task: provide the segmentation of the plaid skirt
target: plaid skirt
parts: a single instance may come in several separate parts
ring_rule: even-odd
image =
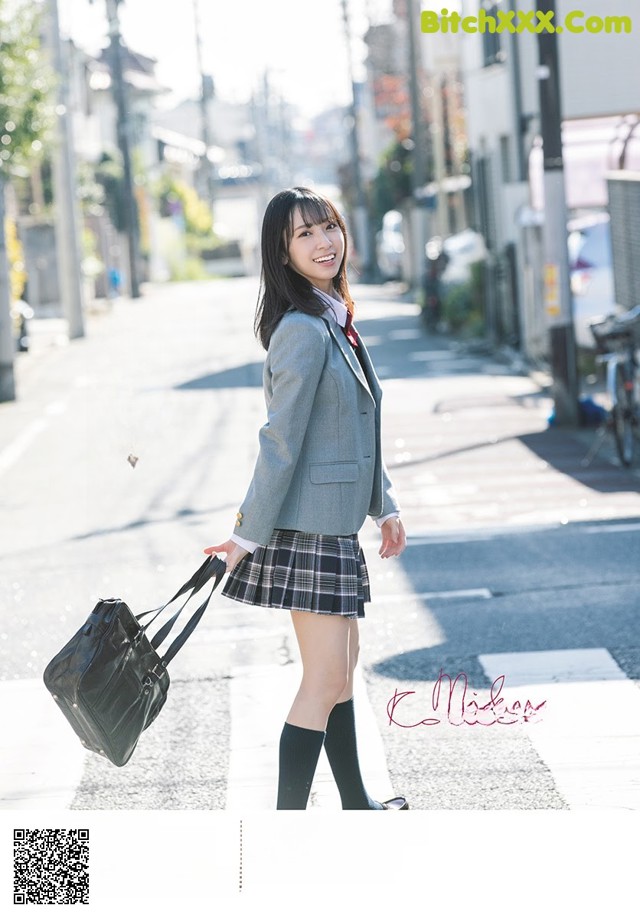
[[[370,601],[370,583],[364,555],[356,535],[334,536],[275,529],[267,546],[260,546],[251,554],[244,557],[229,574],[222,592],[226,596],[241,602],[268,607],[339,615],[349,618],[364,618],[364,603]]]

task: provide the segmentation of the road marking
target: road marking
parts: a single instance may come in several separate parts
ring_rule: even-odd
[[[16,438],[13,442],[0,453],[0,474],[5,472],[18,461],[28,448],[34,439],[48,426],[48,422],[43,419],[39,419],[28,425]]]
[[[381,603],[407,602],[416,599],[421,600],[425,599],[430,600],[469,599],[491,599],[494,595],[490,589],[486,588],[473,588],[471,589],[428,592],[417,593],[410,591],[404,593],[392,594],[387,595],[383,594],[376,596],[374,602]]]
[[[77,787],[81,781],[86,753],[71,727],[65,720],[41,679],[0,681],[0,809],[69,809]]]
[[[640,522],[633,523],[622,523],[599,525],[584,527],[583,531],[591,535],[607,533],[635,532],[640,531]]]
[[[419,328],[412,328],[408,329],[396,329],[389,332],[387,336],[389,340],[404,340],[421,339],[423,334],[422,330]],[[451,354],[447,351],[434,351],[433,354],[439,356]]]
[[[561,522],[533,524],[526,526],[518,525],[488,528],[483,526],[476,531],[472,529],[448,531],[410,535],[407,539],[407,547],[426,545],[451,544],[461,544],[478,541],[488,541],[495,539],[564,530],[575,535],[591,535],[610,534],[640,531],[640,522],[627,522],[605,524],[592,524],[586,525],[579,522],[569,525]],[[363,541],[363,547],[371,548],[378,543]]]
[[[43,417],[30,423],[16,438],[13,442],[0,453],[0,474],[4,473],[19,460],[29,447],[35,438],[47,428],[49,422]],[[45,416],[50,417],[59,415],[65,412],[67,408],[67,403],[63,401],[58,401],[50,404],[45,408]]]
[[[558,530],[565,528],[562,523],[556,524],[545,524],[526,526],[511,526],[488,528],[484,526],[475,530],[471,529],[437,532],[430,534],[407,536],[407,547],[422,545],[453,544],[460,544],[477,541],[488,541],[498,538],[511,537],[521,535],[534,534]]]
[[[637,715],[638,689],[626,676],[605,648],[480,655],[479,659],[489,679],[506,676],[501,694],[507,703],[519,699],[523,706],[528,699],[534,706],[545,700],[546,706],[541,709],[541,721],[526,726],[526,734],[549,769],[559,791],[572,810],[598,810],[609,809],[640,810],[640,722]]]
[[[49,416],[55,416],[63,414],[67,409],[68,405],[66,401],[59,400],[50,404],[46,406],[45,410],[45,414]]]
[[[231,712],[230,762],[228,779],[226,809],[238,811],[275,810],[277,793],[279,740],[283,725],[299,685],[302,670],[299,662],[277,667],[273,665],[238,667],[233,670],[230,690]],[[356,669],[354,689],[358,749],[362,773],[369,793],[378,799],[388,799],[394,795],[387,769],[383,744],[368,697],[364,680]],[[312,786],[309,808],[341,810],[340,798],[323,748]]]

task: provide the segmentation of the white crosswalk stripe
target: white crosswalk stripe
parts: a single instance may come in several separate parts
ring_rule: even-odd
[[[594,810],[613,809],[640,810],[640,719],[637,714],[638,690],[625,675],[606,649],[599,648],[481,655],[479,659],[490,680],[506,675],[504,691],[505,700],[515,696],[524,703],[528,697],[533,705],[546,700],[541,722],[527,726],[527,734],[550,772],[558,789],[572,810]]]
[[[299,662],[283,666],[251,666],[234,669],[231,687],[231,742],[227,805],[230,810],[249,811],[274,809],[277,790],[278,766],[278,746],[281,730],[300,680],[301,668]],[[354,687],[358,747],[362,773],[369,793],[378,799],[387,799],[394,796],[387,769],[383,745],[367,695],[364,681],[357,669]],[[309,804],[310,808],[341,809],[340,799],[323,749],[314,778]]]
[[[637,690],[605,648],[480,655],[479,660],[489,680],[506,676],[502,694],[508,703],[512,700],[546,702],[540,721],[521,728],[534,746],[570,809],[587,811],[622,810],[640,811],[640,719],[637,715]],[[87,754],[61,717],[40,679],[0,681],[0,810],[68,809],[80,784]],[[302,674],[299,660],[283,665],[253,665],[237,667],[232,671],[230,759],[226,809],[247,812],[273,810],[275,805],[279,735]],[[356,714],[361,767],[369,793],[381,800],[393,796],[383,745],[362,674],[357,669],[355,686]],[[323,751],[312,787],[310,808],[340,810],[340,799]]]
[[[0,681],[0,809],[68,809],[81,779],[85,760],[87,754],[72,730],[68,727],[41,679]]]

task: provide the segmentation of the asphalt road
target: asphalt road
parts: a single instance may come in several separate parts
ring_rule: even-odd
[[[617,466],[607,445],[588,468],[580,464],[594,434],[547,430],[550,400],[532,379],[495,357],[461,350],[445,338],[426,336],[414,304],[403,301],[394,288],[357,288],[358,322],[384,383],[384,451],[402,503],[410,543],[402,559],[383,561],[376,554],[378,531],[368,522],[361,533],[371,572],[374,601],[362,626],[362,673],[392,784],[417,809],[567,809],[601,805],[589,789],[577,803],[572,791],[581,775],[567,779],[528,724],[472,726],[443,715],[438,725],[423,725],[439,675],[466,675],[469,696],[486,703],[497,667],[504,667],[504,696],[552,704],[554,684],[564,680],[553,668],[554,653],[569,654],[576,680],[598,681],[586,650],[606,654],[617,688],[637,692],[640,676],[639,612],[640,477]],[[121,595],[137,612],[160,605],[199,564],[204,547],[227,538],[251,473],[264,409],[260,385],[262,352],[250,333],[257,281],[244,279],[150,289],[139,302],[121,301],[109,312],[91,317],[87,339],[18,357],[19,401],[0,407],[0,686],[29,687],[102,596]],[[204,622],[172,665],[172,697],[126,769],[117,770],[95,755],[82,760],[68,807],[75,809],[224,809],[227,801],[231,735],[238,712],[232,693],[234,674],[245,668],[285,669],[296,658],[287,615],[216,598]],[[629,779],[611,806],[638,809],[638,779]],[[395,723],[388,706],[396,692],[413,692],[395,707]],[[518,677],[524,658],[536,673]],[[629,711],[635,739],[640,735],[636,714]],[[594,726],[593,742],[603,742]]]

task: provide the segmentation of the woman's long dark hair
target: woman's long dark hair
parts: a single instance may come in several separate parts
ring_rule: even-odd
[[[338,272],[333,280],[334,289],[353,315],[353,302],[349,292],[346,274],[347,256],[347,233],[344,221],[330,200],[323,195],[304,187],[294,187],[280,192],[274,196],[267,206],[263,220],[261,241],[262,259],[260,290],[255,319],[255,333],[264,347],[268,348],[272,333],[285,312],[292,306],[302,312],[312,315],[321,315],[327,306],[314,291],[310,282],[282,260],[287,255],[293,232],[293,216],[295,208],[299,207],[303,220],[310,225],[331,221],[335,221],[341,229],[345,241],[344,254]]]

